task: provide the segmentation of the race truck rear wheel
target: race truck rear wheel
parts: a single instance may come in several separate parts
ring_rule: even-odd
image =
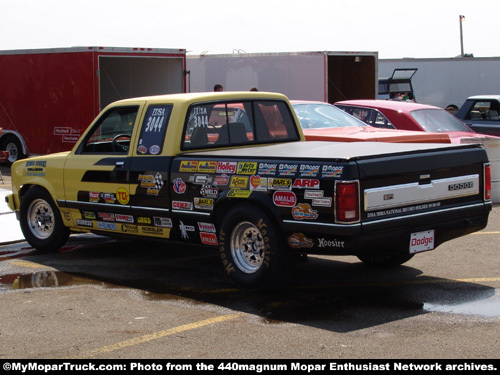
[[[15,136],[10,135],[4,137],[1,142],[0,150],[9,152],[9,156],[6,161],[9,166],[16,161],[22,159],[26,157],[23,153],[21,143]]]
[[[286,281],[291,271],[293,257],[284,244],[277,226],[262,210],[250,204],[238,204],[229,210],[224,216],[220,226],[219,237],[220,256],[224,267],[231,280],[240,288],[254,291],[275,288]]]
[[[40,187],[32,187],[26,192],[22,198],[20,206],[20,223],[22,231],[29,244],[39,252],[50,252],[55,251],[65,244],[69,235],[69,229],[64,226],[59,210],[48,192],[44,189]]]
[[[400,255],[377,255],[357,256],[363,263],[376,266],[398,266],[408,261],[413,258],[414,254],[404,254]]]

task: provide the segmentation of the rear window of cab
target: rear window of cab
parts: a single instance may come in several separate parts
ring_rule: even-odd
[[[181,149],[186,150],[250,144],[269,143],[286,140],[295,141],[300,139],[290,108],[285,102],[270,100],[247,100],[241,101],[200,103],[193,105],[189,108],[184,127]]]

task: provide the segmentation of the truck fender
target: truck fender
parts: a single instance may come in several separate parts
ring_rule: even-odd
[[[6,137],[14,137],[18,140],[21,145],[21,151],[23,155],[27,156],[30,154],[29,149],[25,140],[22,135],[18,132],[14,130],[7,129],[3,129],[0,133],[0,146],[6,139]]]
[[[265,212],[269,217],[273,219],[282,230],[283,228],[283,220],[278,208],[273,202],[271,198],[262,192],[236,189],[222,191],[216,202],[214,209],[215,215],[214,219],[217,227],[220,225],[223,215],[233,206],[244,202],[254,204]]]

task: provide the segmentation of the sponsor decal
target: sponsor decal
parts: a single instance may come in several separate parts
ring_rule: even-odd
[[[192,202],[178,201],[172,201],[172,207],[173,209],[184,210],[193,210],[193,206]]]
[[[257,170],[257,162],[238,162],[236,174],[245,174],[249,175],[256,174]]]
[[[47,161],[41,160],[34,161],[32,160],[28,160],[25,164],[25,175],[28,176],[45,176]]]
[[[181,231],[182,238],[185,239],[189,239],[188,231],[189,232],[193,232],[195,231],[195,227],[193,226],[185,225],[181,220],[180,223],[179,227]]]
[[[97,192],[95,192],[89,191],[89,202],[94,202],[94,203],[98,202],[100,198],[100,194]]]
[[[181,161],[180,164],[179,171],[182,172],[197,172],[198,168],[198,161]]]
[[[267,191],[267,178],[265,177],[261,177],[257,175],[255,175],[250,177],[250,190],[255,191]]]
[[[198,164],[198,172],[207,173],[216,173],[217,167],[217,162],[215,161],[199,161]]]
[[[275,191],[273,195],[273,201],[276,206],[287,207],[294,207],[297,202],[296,194],[290,191]]]
[[[156,145],[151,145],[149,149],[149,153],[152,155],[157,155],[160,151],[160,146]]]
[[[195,174],[194,176],[190,176],[188,180],[194,184],[202,185],[209,184],[212,182],[213,178],[208,175],[203,175]]]
[[[268,178],[268,189],[273,190],[291,190],[292,183],[292,179],[278,178]]]
[[[137,149],[137,152],[140,154],[146,154],[148,151],[147,147],[146,147],[143,145],[139,145]]]
[[[329,178],[336,177],[340,177],[342,174],[343,170],[343,166],[323,165],[322,170],[322,177]]]
[[[155,227],[173,228],[172,220],[171,218],[159,217],[153,217],[153,222]]]
[[[304,193],[304,198],[307,199],[323,198],[324,194],[324,191],[322,190],[312,191],[306,190]]]
[[[259,163],[258,170],[258,174],[261,175],[273,175],[273,177],[276,173],[277,167],[277,163]]]
[[[153,195],[158,196],[161,189],[164,184],[163,179],[163,178],[160,172],[157,172],[156,175],[145,175],[139,174],[138,179],[140,181],[140,187],[142,188],[146,188],[147,190],[147,194],[149,195]]]
[[[295,179],[293,186],[294,188],[305,189],[319,189],[320,185],[320,180],[316,179],[308,179],[298,178],[300,179]]]
[[[210,185],[203,185],[201,189],[200,190],[200,194],[205,197],[216,198],[217,198],[219,194],[219,190],[215,187]]]
[[[200,232],[200,237],[202,244],[206,245],[217,246],[218,244],[218,242],[217,237],[215,233],[210,233]]]
[[[203,198],[194,198],[194,204],[195,208],[205,210],[213,210],[214,206],[214,201],[213,199]]]
[[[229,176],[225,174],[221,174],[223,175],[216,176],[213,181],[214,185],[219,185],[224,186],[228,184],[229,182]]]
[[[441,206],[441,202],[435,202],[433,203],[423,204],[415,206],[406,207],[390,209],[374,212],[368,212],[367,215],[368,218],[376,218],[381,217],[398,214],[404,214],[414,212],[436,208]]]
[[[112,213],[105,213],[100,212],[98,213],[98,217],[100,220],[107,221],[115,221],[114,214]]]
[[[314,206],[331,207],[332,205],[332,197],[327,197],[323,198],[314,198],[312,201],[312,205]]]
[[[82,211],[82,218],[86,219],[95,220],[97,219],[95,212],[86,211]]]
[[[296,174],[298,169],[298,164],[279,164],[278,173],[279,176],[292,176]]]
[[[237,162],[227,162],[219,161],[217,164],[216,173],[229,174],[235,174],[236,172],[237,166]]]
[[[89,220],[77,219],[76,222],[77,225],[80,226],[89,227],[93,227],[93,224],[91,220]]]
[[[99,221],[97,223],[97,227],[101,229],[110,230],[116,231],[117,229],[116,223],[103,222]]]
[[[122,224],[121,226],[121,230],[122,232],[131,233],[138,233],[138,228],[136,225],[126,224]]]
[[[128,192],[125,188],[119,188],[116,193],[116,196],[119,203],[124,205],[129,203],[130,197],[129,193]]]
[[[345,243],[344,241],[340,241],[336,239],[332,239],[318,238],[318,247],[321,248],[343,248],[345,247]]]
[[[155,227],[140,227],[142,233],[144,233],[150,235],[163,235],[163,228]]]
[[[232,198],[248,198],[252,192],[253,191],[248,190],[234,189],[230,189],[228,192],[227,197]]]
[[[110,204],[114,204],[116,200],[116,197],[114,193],[100,193],[100,197],[105,201],[103,202]]]
[[[314,245],[314,241],[306,237],[304,234],[300,233],[293,233],[288,239],[288,243],[290,247],[295,248],[312,248]]]
[[[180,178],[176,178],[173,182],[173,189],[175,193],[180,194],[184,194],[186,190],[186,185],[182,179]]]
[[[137,223],[140,224],[148,224],[146,225],[152,224],[152,221],[150,217],[137,217]]]
[[[200,232],[202,232],[215,233],[216,231],[215,225],[211,223],[198,222],[198,228]]]
[[[428,231],[420,232],[416,233],[412,233],[410,239],[410,246],[409,250],[410,254],[416,253],[424,251],[432,250],[434,249],[435,233],[433,229]]]
[[[239,188],[244,189],[246,188],[248,183],[249,177],[243,176],[232,176],[231,178],[230,187],[233,188]]]
[[[119,222],[132,223],[134,222],[134,220],[133,216],[129,215],[117,214],[115,214],[115,221]]]
[[[292,209],[292,215],[294,219],[299,220],[314,220],[318,218],[318,214],[316,210],[312,210],[311,206],[309,204],[305,203],[300,203]]]
[[[301,165],[300,168],[300,177],[316,177],[319,175],[320,169],[320,165]]]

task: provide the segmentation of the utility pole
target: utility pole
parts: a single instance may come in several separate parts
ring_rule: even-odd
[[[463,34],[462,23],[464,19],[465,21],[465,16],[463,15],[459,15],[460,34],[460,38],[461,54],[462,59],[465,55],[464,56],[463,38]]]

